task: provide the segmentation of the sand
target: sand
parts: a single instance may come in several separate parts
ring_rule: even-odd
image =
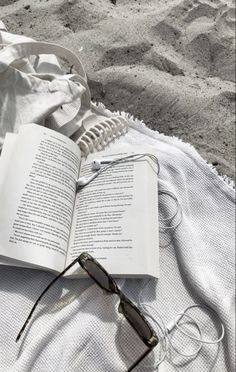
[[[234,150],[235,88],[234,51],[235,35],[234,31],[235,11],[233,1],[221,0],[188,0],[184,1],[174,0],[76,0],[72,1],[52,0],[0,0],[0,18],[6,25],[9,31],[29,36],[39,40],[55,42],[67,47],[79,54],[87,72],[93,100],[102,102],[113,111],[125,111],[144,121],[150,128],[171,136],[176,136],[193,145],[207,161],[215,166],[220,174],[234,178]]]

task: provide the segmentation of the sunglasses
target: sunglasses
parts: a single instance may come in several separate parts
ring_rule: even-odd
[[[153,349],[158,343],[158,338],[155,332],[138,307],[125,296],[114,280],[96,259],[87,253],[83,253],[78,257],[57,276],[51,281],[36,301],[29,314],[16,339],[16,343],[20,338],[30,320],[37,305],[43,296],[53,284],[69,270],[74,264],[78,263],[97,284],[102,290],[109,294],[115,294],[119,296],[120,302],[118,307],[118,311],[123,314],[129,323],[136,332],[148,349],[137,359],[127,371],[128,372],[132,371]]]

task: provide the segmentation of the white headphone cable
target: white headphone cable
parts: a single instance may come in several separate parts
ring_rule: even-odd
[[[131,161],[136,161],[141,159],[146,156],[150,158],[157,166],[157,171],[154,172],[158,175],[160,170],[160,167],[158,159],[155,155],[145,153],[143,154],[135,154],[129,155],[125,157],[116,159],[112,161],[108,164],[100,169],[90,177],[86,178],[84,178],[82,184],[79,183],[80,179],[77,180],[77,190],[87,185],[100,175],[102,173],[117,164],[120,164]]]
[[[146,316],[151,318],[157,327],[160,331],[162,335],[159,339],[160,343],[163,353],[162,357],[153,365],[143,364],[143,368],[148,368],[153,370],[153,371],[157,369],[162,362],[166,359],[168,351],[172,349],[178,354],[184,357],[192,358],[197,356],[201,350],[204,344],[217,344],[221,342],[224,336],[225,332],[224,326],[215,310],[205,305],[200,304],[196,304],[188,306],[183,312],[178,313],[174,320],[172,320],[169,324],[165,325],[164,321],[161,315],[153,305],[143,302],[142,301],[142,293],[145,288],[150,281],[150,278],[142,287],[138,299],[138,306],[141,310]],[[203,333],[201,328],[197,321],[193,317],[185,313],[194,308],[198,308],[207,310],[217,318],[221,327],[221,333],[218,339],[206,340],[203,339]],[[199,345],[195,351],[189,354],[179,351],[172,341],[170,336],[172,331],[177,329],[183,334],[187,337],[199,343]],[[199,337],[192,336],[190,333],[183,331],[179,323],[184,316],[191,320],[193,324],[199,333]],[[126,351],[122,348],[124,353],[129,360],[131,356],[128,356]],[[146,308],[150,308],[154,313],[153,316]],[[160,321],[157,320],[159,317]]]

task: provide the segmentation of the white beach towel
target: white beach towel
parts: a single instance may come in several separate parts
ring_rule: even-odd
[[[220,345],[205,344],[196,358],[183,357],[173,351],[164,362],[165,371],[234,371],[234,335],[235,331],[234,318],[235,291],[234,286],[234,234],[234,190],[216,174],[190,145],[150,130],[141,123],[129,118],[129,132],[111,145],[115,148],[120,143],[140,146],[149,145],[156,154],[160,163],[159,185],[171,191],[178,197],[183,213],[182,223],[174,230],[160,231],[160,261],[161,275],[159,280],[118,280],[119,284],[126,295],[137,303],[141,290],[143,302],[154,306],[148,310],[155,317],[155,308],[167,323],[175,318],[176,314],[194,303],[201,303],[212,307],[218,314],[226,329],[225,338]],[[40,304],[20,342],[15,344],[15,339],[34,302],[54,275],[42,271],[2,266],[0,272],[0,372],[104,372],[127,371],[133,360],[139,356],[144,349],[142,344],[129,325],[117,311],[117,296],[107,296],[89,279],[77,280],[61,279],[50,290]],[[210,319],[203,310],[193,310],[192,314],[203,324],[203,339],[217,338],[217,322],[212,327]],[[1,136],[2,140],[6,131],[16,130],[17,128],[4,119],[6,111],[2,104],[5,97],[1,88],[0,110]],[[189,353],[197,345],[176,333],[176,344],[182,352]],[[153,366],[158,356],[157,349],[135,370],[140,371],[154,371],[153,367],[146,369],[147,365]],[[164,214],[173,207],[173,200],[163,196],[160,200],[159,213]],[[59,106],[50,106],[37,123],[43,124],[47,118],[57,112]],[[75,87],[77,103],[81,100],[84,84]],[[17,99],[14,104],[15,113],[20,112]],[[74,100],[72,95],[68,102]]]

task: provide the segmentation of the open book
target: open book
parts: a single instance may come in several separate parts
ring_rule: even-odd
[[[157,176],[153,169],[154,165],[148,160],[118,164],[103,173],[87,186],[76,193],[76,182],[78,177],[92,175],[91,162],[95,157],[116,158],[141,151],[131,147],[118,147],[117,151],[106,150],[88,156],[85,160],[81,155],[80,149],[72,140],[57,132],[35,124],[29,124],[21,127],[18,134],[7,134],[0,159],[0,263],[10,265],[35,268],[60,272],[83,252],[88,252],[97,259],[113,276],[140,277],[147,275],[159,277],[159,270]],[[74,270],[68,273],[69,278],[87,276],[79,265]],[[142,152],[151,152],[146,148]]]

